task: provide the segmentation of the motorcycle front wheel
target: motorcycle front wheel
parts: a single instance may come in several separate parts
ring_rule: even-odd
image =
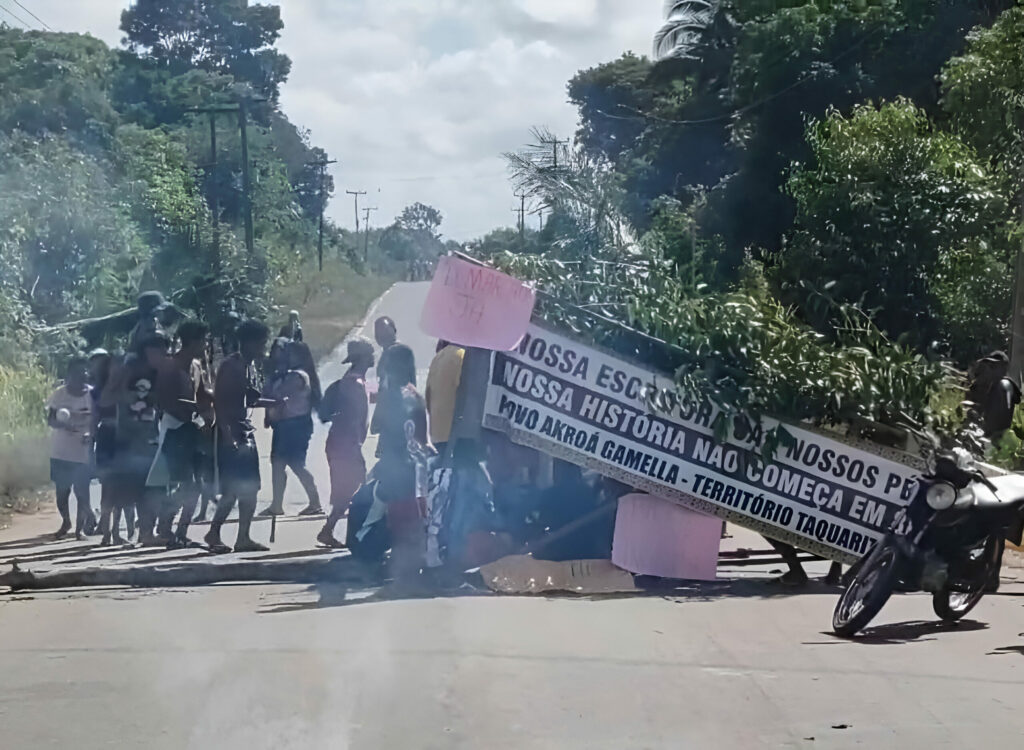
[[[887,534],[863,560],[858,571],[842,594],[834,610],[832,623],[835,634],[847,638],[852,637],[867,625],[878,613],[890,597],[897,583],[901,567],[902,555],[893,536]]]
[[[946,589],[933,594],[933,609],[936,615],[946,622],[956,622],[968,614],[982,599],[993,575],[998,575],[1002,549],[1001,539],[997,537],[989,537],[982,553],[985,557],[979,573],[972,583],[969,591],[953,591]]]

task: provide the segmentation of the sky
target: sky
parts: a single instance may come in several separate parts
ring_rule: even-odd
[[[501,154],[527,144],[533,126],[544,126],[565,138],[576,131],[577,113],[567,101],[566,84],[576,71],[613,60],[628,50],[647,55],[661,19],[661,0],[278,0],[285,26],[277,47],[292,58],[292,74],[282,90],[281,109],[339,164],[331,165],[337,191],[327,213],[342,226],[353,228],[353,199],[344,190],[367,190],[360,205],[378,207],[371,220],[374,225],[390,224],[403,207],[418,201],[438,207],[446,218],[441,230],[445,237],[465,242],[499,226],[515,225],[514,200]],[[35,27],[40,26],[26,8],[55,30],[87,32],[115,46],[120,43],[119,14],[129,0],[0,0],[0,19],[19,26],[4,10],[13,12]]]

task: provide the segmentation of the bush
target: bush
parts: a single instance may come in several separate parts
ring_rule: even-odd
[[[6,366],[0,366],[0,496],[9,495],[40,486],[46,481],[48,451],[44,448],[47,431],[43,407],[54,386],[53,378],[39,368],[16,370]]]

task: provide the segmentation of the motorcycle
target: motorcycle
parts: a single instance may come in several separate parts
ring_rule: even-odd
[[[986,478],[966,451],[935,454],[928,471],[921,479],[911,503],[900,511],[888,532],[847,575],[848,583],[835,608],[832,621],[834,633],[842,637],[852,637],[869,624],[896,590],[921,590],[932,593],[933,612],[945,622],[955,622],[968,615],[998,578],[1005,538],[1020,545],[1024,529],[1024,476],[1015,474]]]

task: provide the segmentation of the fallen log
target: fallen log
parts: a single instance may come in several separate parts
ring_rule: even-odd
[[[10,592],[88,587],[117,587],[156,588],[186,586],[200,586],[231,582],[315,583],[321,582],[370,584],[380,582],[374,570],[348,556],[328,560],[284,561],[246,561],[235,563],[194,563],[129,567],[125,568],[91,568],[57,571],[38,574],[21,568],[16,562],[12,566],[12,570],[0,575],[0,588],[9,588]]]

